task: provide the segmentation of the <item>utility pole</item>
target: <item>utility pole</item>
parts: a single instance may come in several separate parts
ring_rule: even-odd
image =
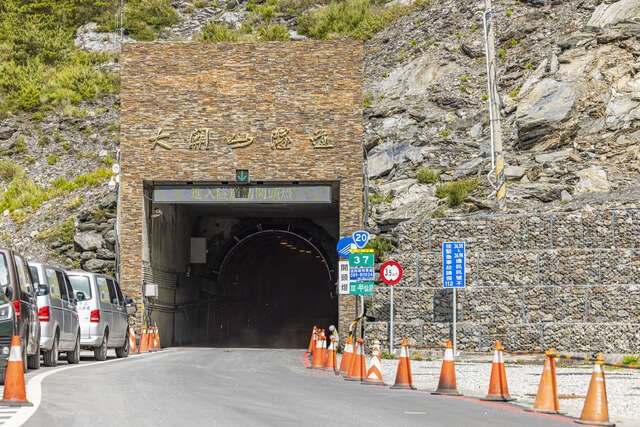
[[[487,73],[487,80],[490,124],[491,140],[492,170],[489,174],[489,180],[496,190],[496,206],[499,210],[506,211],[506,184],[504,176],[504,163],[502,137],[500,118],[500,100],[497,88],[496,70],[495,29],[491,19],[492,11],[492,0],[485,0],[485,12],[483,16]],[[490,176],[494,174],[493,181]]]

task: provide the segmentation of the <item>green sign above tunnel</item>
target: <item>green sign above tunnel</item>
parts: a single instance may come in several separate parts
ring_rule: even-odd
[[[187,185],[176,186],[161,185],[153,187],[153,203],[187,204],[192,203],[321,203],[331,203],[331,187],[327,185],[282,185],[278,186],[270,185]]]

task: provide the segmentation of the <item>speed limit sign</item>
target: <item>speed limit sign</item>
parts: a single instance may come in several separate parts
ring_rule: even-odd
[[[399,263],[395,261],[386,261],[382,266],[380,271],[380,275],[382,280],[385,284],[392,285],[396,285],[400,281],[402,277],[403,271]]]

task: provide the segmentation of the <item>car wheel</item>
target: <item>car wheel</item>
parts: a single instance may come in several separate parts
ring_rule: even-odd
[[[128,333],[125,337],[125,341],[123,346],[115,349],[116,355],[119,358],[126,358],[129,354],[129,340]]]
[[[106,360],[107,356],[107,345],[108,335],[109,334],[105,333],[101,345],[98,347],[94,348],[94,356],[97,361],[102,361]]]
[[[54,367],[57,365],[58,359],[58,336],[56,333],[51,349],[47,351],[43,351],[44,366]]]
[[[78,334],[76,338],[76,341],[75,346],[73,351],[67,352],[67,360],[69,364],[75,364],[79,363],[80,359],[80,335]]]
[[[31,369],[39,369],[41,364],[40,358],[40,354],[39,350],[36,354],[27,356],[27,360],[28,368]]]

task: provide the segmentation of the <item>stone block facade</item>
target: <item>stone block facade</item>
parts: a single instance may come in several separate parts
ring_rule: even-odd
[[[121,111],[120,270],[121,282],[126,293],[140,296],[142,279],[143,185],[152,183],[235,182],[235,169],[249,169],[252,181],[268,183],[301,182],[340,182],[340,235],[349,235],[362,225],[362,42],[307,42],[231,43],[124,43],[121,58]],[[343,329],[354,316],[355,298],[347,296],[339,300],[340,325]]]
[[[507,347],[514,350],[528,350],[554,347],[562,351],[623,353],[640,352],[640,211],[634,209],[546,214],[477,216],[434,219],[402,224],[400,233],[403,252],[386,256],[401,262],[407,279],[396,285],[394,303],[395,345],[406,335],[414,346],[443,344],[452,335],[452,290],[442,289],[442,269],[441,246],[443,241],[466,241],[466,288],[458,291],[457,334],[461,350],[488,351],[498,339],[504,341]],[[388,287],[378,285],[368,303],[370,320],[366,327],[367,335],[388,341],[389,313]]]

